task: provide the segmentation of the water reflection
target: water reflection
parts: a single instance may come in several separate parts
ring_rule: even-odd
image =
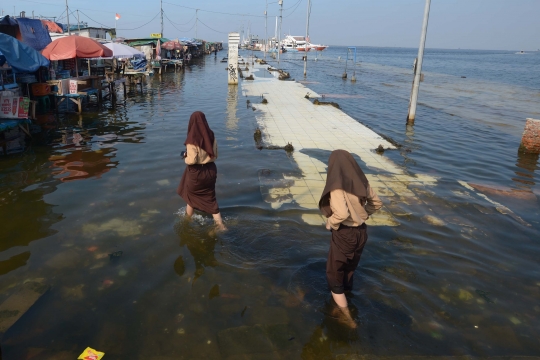
[[[69,153],[65,153],[61,155],[54,155],[50,158],[53,162],[52,167],[56,169],[52,174],[58,176],[62,182],[66,182],[94,177],[99,179],[104,174],[117,167],[119,162],[110,160],[116,156],[116,149],[112,148],[105,148],[93,151],[91,150],[83,150],[77,149]]]
[[[237,110],[238,96],[238,86],[234,85],[228,85],[227,106],[227,120],[226,125],[227,129],[234,131],[238,129],[238,118],[236,114]]]
[[[518,188],[531,191],[532,187],[534,187],[535,183],[534,179],[535,171],[538,170],[538,166],[537,166],[540,154],[535,154],[526,152],[518,151],[517,156],[517,160],[516,165],[520,170],[515,171],[516,177],[511,179],[516,183]]]
[[[34,156],[18,157],[7,159],[3,162],[4,167],[0,171],[0,218],[2,222],[2,229],[0,233],[0,252],[16,246],[26,246],[33,241],[53,234],[57,231],[51,229],[52,225],[63,219],[63,215],[54,212],[54,205],[46,203],[44,199],[45,195],[54,192],[60,182],[51,178],[51,172],[47,155],[37,152]]]
[[[219,264],[215,257],[215,247],[218,241],[216,236],[212,232],[212,225],[206,223],[205,219],[199,215],[194,215],[191,223],[183,218],[176,224],[175,231],[180,239],[180,247],[186,246],[194,260],[195,268],[193,276],[193,283],[203,275],[206,267],[214,267]],[[181,255],[174,263],[175,272],[180,276],[184,275],[185,268],[185,264]]]

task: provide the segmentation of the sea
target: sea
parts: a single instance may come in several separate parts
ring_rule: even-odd
[[[226,51],[195,60],[183,70],[150,77],[142,91],[132,88],[114,104],[107,102],[100,108],[91,104],[83,114],[42,115],[38,120],[41,128],[22,153],[0,157],[0,303],[15,299],[22,284],[38,284],[47,291],[4,334],[0,341],[1,359],[75,359],[88,347],[105,352],[105,359],[335,359],[467,356],[479,358],[505,356],[540,356],[540,269],[540,186],[539,156],[518,151],[527,117],[540,119],[540,52],[426,49],[415,124],[406,123],[416,49],[330,46],[326,51],[307,53],[307,74],[304,78],[303,53],[284,53],[277,59],[266,53],[267,62],[290,73],[292,79],[339,105],[346,114],[398,145],[384,154],[409,174],[427,174],[437,179],[437,185],[417,190],[420,198],[407,204],[386,200],[385,207],[392,213],[399,226],[372,226],[348,302],[358,327],[351,330],[334,317],[324,274],[330,236],[323,226],[310,226],[301,219],[306,210],[293,203],[276,210],[262,198],[259,174],[266,169],[285,174],[299,174],[297,163],[283,150],[257,149],[254,137],[258,113],[254,105],[261,99],[242,96],[242,85],[227,86]],[[219,146],[217,197],[228,231],[215,233],[210,215],[196,214],[192,223],[185,220],[185,204],[175,192],[185,166],[181,158],[190,113],[203,110],[216,136]],[[241,50],[241,56],[265,58],[265,53]]]

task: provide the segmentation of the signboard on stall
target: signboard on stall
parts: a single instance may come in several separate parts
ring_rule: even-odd
[[[69,93],[72,94],[77,94],[78,90],[78,84],[77,80],[70,80],[69,85]]]
[[[162,34],[160,33],[151,33],[150,36],[152,38],[162,38]]]
[[[9,118],[13,119],[22,118],[28,118],[29,99],[24,97],[0,97],[0,118]]]

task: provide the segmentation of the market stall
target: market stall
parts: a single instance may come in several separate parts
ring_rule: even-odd
[[[39,70],[48,67],[50,62],[38,52],[15,38],[6,34],[0,33],[0,155],[10,154],[24,150],[26,136],[31,136],[29,127],[31,123],[30,118],[35,116],[35,105],[39,100],[39,96],[33,97],[33,101],[29,100],[35,85],[40,83],[42,77]]]
[[[99,105],[101,104],[102,96],[102,90],[101,83],[102,77],[89,75],[83,76],[79,72],[78,59],[93,59],[103,57],[111,57],[113,53],[110,49],[92,39],[80,36],[72,35],[56,40],[48,45],[42,52],[43,56],[52,61],[72,61],[74,66],[68,71],[62,70],[56,76],[56,71],[51,73],[57,79],[50,80],[49,84],[55,88],[55,107],[58,112],[63,103],[67,111],[69,111],[69,102],[76,104],[78,114],[82,112],[82,104],[83,100],[89,101],[90,96],[95,96]],[[73,67],[75,70],[74,77],[72,73]]]

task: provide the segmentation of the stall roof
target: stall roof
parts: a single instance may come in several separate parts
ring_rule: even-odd
[[[125,39],[124,42],[131,46],[138,46],[143,45],[152,44],[156,45],[157,43],[158,38],[139,38],[135,39]],[[165,38],[159,38],[160,42],[163,43],[169,41],[169,39]]]
[[[8,35],[0,33],[0,51],[6,59],[10,66],[16,71],[30,73],[37,71],[41,66],[48,67],[50,62],[42,55],[31,47]]]
[[[0,21],[0,32],[7,34],[16,38],[35,49],[36,50],[40,51],[46,47],[52,40],[47,29],[40,20],[27,18],[13,18],[5,15]]]

